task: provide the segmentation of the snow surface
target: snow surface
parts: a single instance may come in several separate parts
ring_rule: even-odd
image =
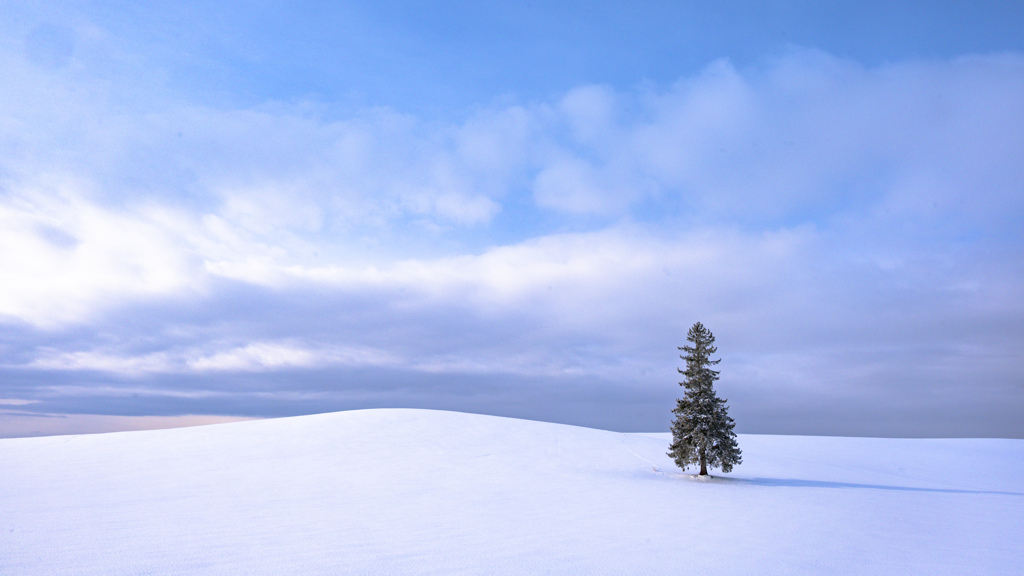
[[[669,434],[627,434],[532,421],[428,410],[367,410],[169,430],[0,440],[0,575],[299,574],[1024,574],[1024,440],[972,439],[889,439],[739,435],[744,461],[733,473],[701,482],[675,468],[665,455]]]

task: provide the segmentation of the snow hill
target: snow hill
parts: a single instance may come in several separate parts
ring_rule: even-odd
[[[677,470],[665,455],[669,434],[627,434],[532,421],[428,410],[367,410],[169,430],[0,440],[0,575],[173,575],[397,574],[922,574],[1024,574],[1024,440],[968,439],[888,439],[739,435],[745,463],[729,474],[701,482]]]

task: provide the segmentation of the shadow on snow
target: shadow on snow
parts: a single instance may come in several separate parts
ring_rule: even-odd
[[[730,478],[731,481],[761,486],[784,487],[829,488],[850,488],[884,490],[937,493],[1003,495],[1012,496],[1024,496],[1024,493],[1004,491],[996,491],[961,489],[943,488],[931,488],[870,484],[810,480],[775,478],[752,478],[748,479],[738,478]]]

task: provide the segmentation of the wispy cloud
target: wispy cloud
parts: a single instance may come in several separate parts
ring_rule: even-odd
[[[4,399],[0,398],[0,405],[11,406],[22,406],[39,402],[36,400],[12,399]]]
[[[339,346],[311,348],[288,342],[257,342],[216,351],[215,343],[199,348],[157,352],[140,355],[129,355],[91,351],[64,352],[55,350],[45,350],[29,364],[29,368],[72,371],[84,370],[108,372],[129,376],[141,376],[154,373],[215,372],[219,371],[246,372],[301,368],[318,368],[328,366],[379,366],[396,363],[386,352],[367,348],[343,347]]]

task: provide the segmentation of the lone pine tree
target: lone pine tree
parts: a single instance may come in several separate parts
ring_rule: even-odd
[[[742,463],[741,453],[733,430],[735,423],[728,415],[726,401],[716,396],[712,383],[719,378],[719,371],[712,370],[711,366],[718,364],[720,360],[711,360],[710,356],[717,352],[713,334],[698,321],[688,331],[687,340],[693,344],[678,348],[686,354],[679,357],[686,361],[686,369],[677,369],[686,378],[679,384],[686,389],[684,397],[677,400],[677,405],[673,412],[676,416],[672,424],[673,441],[668,453],[682,470],[691,464],[700,463],[700,475],[707,475],[707,466],[720,467],[724,473],[730,472],[733,466]]]

